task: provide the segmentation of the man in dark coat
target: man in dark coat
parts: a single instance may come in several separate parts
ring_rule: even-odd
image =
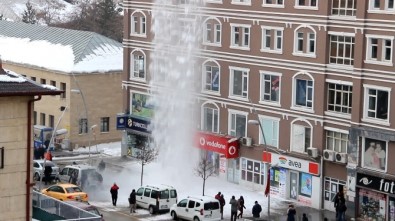
[[[222,193],[219,200],[220,204],[221,221],[223,218],[223,210],[225,203],[224,195]]]
[[[236,221],[237,214],[238,208],[238,203],[236,199],[235,200],[235,196],[232,196],[231,200],[230,200],[229,204],[231,204],[231,219],[229,220],[233,221]]]
[[[129,200],[130,206],[130,213],[136,213],[136,193],[134,188],[130,194]]]
[[[252,209],[253,218],[258,218],[260,217],[260,213],[262,210],[262,209],[259,203],[257,202],[259,201],[255,201],[255,203]]]
[[[119,188],[116,183],[114,183],[110,190],[110,191],[112,198],[112,202],[114,206],[116,206],[118,194],[118,190]]]
[[[51,183],[51,175],[53,171],[51,166],[47,165],[45,165],[44,170],[44,177],[45,185],[47,185],[47,183]]]

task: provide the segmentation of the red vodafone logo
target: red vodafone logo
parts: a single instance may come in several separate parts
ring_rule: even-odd
[[[236,147],[235,146],[231,146],[228,148],[228,152],[230,155],[234,155],[236,152]]]
[[[200,145],[204,146],[206,142],[204,137],[201,137],[200,140]]]

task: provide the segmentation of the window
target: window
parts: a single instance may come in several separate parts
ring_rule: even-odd
[[[332,12],[331,12],[333,16],[356,16],[356,8],[357,0],[332,0]]]
[[[278,148],[279,134],[279,119],[267,117],[259,117],[263,129],[263,133],[265,137],[266,145],[267,145]],[[264,144],[264,141],[262,133],[260,133],[260,137],[259,140],[260,144]]]
[[[54,123],[54,116],[53,115],[49,115],[49,127],[50,127],[54,128],[55,124]]]
[[[46,84],[46,79],[40,79],[40,83],[44,85]]]
[[[146,18],[145,14],[138,10],[134,12],[133,12],[131,16],[131,31],[130,35],[135,36],[145,37],[146,35]]]
[[[228,134],[235,137],[245,137],[246,135],[247,115],[246,113],[242,112],[234,111],[230,111],[229,113]]]
[[[108,117],[103,117],[102,119],[101,117],[100,126],[100,132],[109,132],[109,122],[110,118]]]
[[[264,185],[265,181],[265,172],[264,163],[262,163],[248,159],[244,158],[241,158],[241,179],[245,181],[251,182],[257,184]]]
[[[203,64],[203,90],[208,92],[212,92],[219,93],[220,81],[220,72],[219,65],[215,62],[207,62]]]
[[[386,171],[387,167],[387,143],[388,142],[375,139],[365,138],[363,140],[362,153],[363,151],[363,157],[362,164],[363,162],[363,167],[368,168],[373,170]]]
[[[150,197],[151,193],[151,189],[147,188],[145,188],[144,195],[146,197]]]
[[[261,79],[260,86],[261,84],[260,99],[261,101],[279,104],[280,102],[281,80],[281,74],[275,73],[265,72],[261,72]]]
[[[31,77],[32,82],[33,81],[36,81],[36,77]]]
[[[221,28],[222,30],[221,24],[219,20],[215,18],[210,18],[205,21],[204,28],[203,42],[206,44],[210,45],[219,46],[221,45]]]
[[[263,6],[266,7],[284,7],[284,0],[263,0]]]
[[[330,64],[345,65],[353,65],[354,61],[354,43],[355,41],[354,36],[335,35],[330,33],[330,49],[329,62]]]
[[[247,5],[251,5],[251,0],[232,0],[232,2],[230,3],[234,4]]]
[[[394,11],[394,0],[370,0],[369,3],[369,9],[372,11]]]
[[[51,80],[50,83],[50,85],[56,87],[56,81]]]
[[[295,79],[295,106],[300,107],[312,109],[313,99],[313,81],[309,80],[297,79]]]
[[[142,196],[144,192],[144,188],[139,188],[136,193],[137,196]]]
[[[339,191],[343,191],[343,187],[347,186],[346,185],[346,181],[343,181],[335,179],[329,177],[325,177],[325,182],[324,186],[325,190],[324,191],[324,195],[325,201],[329,201],[333,202],[333,200],[335,196]]]
[[[328,96],[327,107],[328,111],[330,111],[342,113],[347,114],[351,114],[352,100],[352,89],[353,89],[352,85],[339,84],[333,83],[329,83],[327,84],[328,88]]]
[[[311,197],[312,193],[312,174],[302,173],[303,172],[299,173],[299,194],[307,197]]]
[[[86,118],[81,118],[79,121],[79,134],[89,133],[88,132],[88,126],[87,128],[88,122]]]
[[[231,43],[230,47],[233,48],[244,49],[249,50],[250,44],[250,25],[235,24],[231,24]]]
[[[267,52],[277,53],[281,53],[282,52],[283,40],[283,28],[275,27],[273,27],[261,26],[262,30],[262,46],[261,50]]]
[[[204,106],[203,107],[202,130],[205,131],[214,133],[218,133],[219,131],[219,112],[217,107],[208,107],[207,104]]]
[[[295,36],[294,51],[293,55],[302,56],[315,56],[316,50],[316,33],[314,29],[312,27],[303,25],[305,26],[300,26],[299,28],[295,29]]]
[[[380,120],[384,120],[388,121],[389,120],[388,116],[389,100],[390,102],[389,95],[389,91],[392,89],[388,88],[381,88],[377,86],[364,85],[365,91],[365,99],[364,103],[365,103],[364,117],[367,119]]]
[[[241,98],[248,98],[248,79],[249,69],[233,67],[230,67],[231,81],[230,91],[230,95],[233,96]]]
[[[392,65],[392,50],[394,37],[366,35],[367,39],[367,46],[366,63],[370,63],[383,64],[387,63],[391,65]]]
[[[46,114],[44,113],[40,113],[40,124],[45,126],[46,124]]]
[[[292,124],[292,141],[291,143],[292,147],[292,151],[303,153],[307,153],[307,148],[311,147],[311,132],[312,134],[311,125],[307,126],[296,124]]]
[[[35,111],[33,111],[33,125],[37,125],[37,112]]]
[[[347,153],[348,135],[349,134],[344,131],[337,131],[326,129],[326,149],[335,151],[336,152]]]
[[[187,205],[188,200],[186,199],[184,199],[180,201],[177,205],[177,207],[186,207]]]
[[[317,1],[319,0],[296,0],[295,3],[296,1],[296,6],[303,7],[317,7]]]
[[[131,73],[132,71],[131,78],[134,79],[145,80],[146,75],[145,74],[145,55],[140,51],[136,51],[131,53]]]
[[[66,98],[66,83],[61,82],[60,85],[60,90],[63,91],[64,91],[60,96],[60,98]]]
[[[195,206],[195,201],[191,200],[189,200],[188,204],[188,208],[194,208]]]

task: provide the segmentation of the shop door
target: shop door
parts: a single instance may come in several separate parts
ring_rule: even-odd
[[[289,191],[290,195],[289,194],[290,199],[297,200],[298,194],[298,173],[296,172],[290,171],[290,187]]]
[[[240,171],[239,163],[239,159],[229,159],[228,161],[227,176],[227,180],[230,182],[238,184],[239,183]]]

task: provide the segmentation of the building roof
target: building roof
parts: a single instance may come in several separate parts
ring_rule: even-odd
[[[66,72],[96,72],[119,71],[123,70],[123,52],[122,43],[93,32],[83,31],[37,25],[27,24],[22,22],[0,21],[0,55],[4,61],[27,64],[41,67],[52,70],[56,70]],[[12,50],[11,46],[15,49]]]

